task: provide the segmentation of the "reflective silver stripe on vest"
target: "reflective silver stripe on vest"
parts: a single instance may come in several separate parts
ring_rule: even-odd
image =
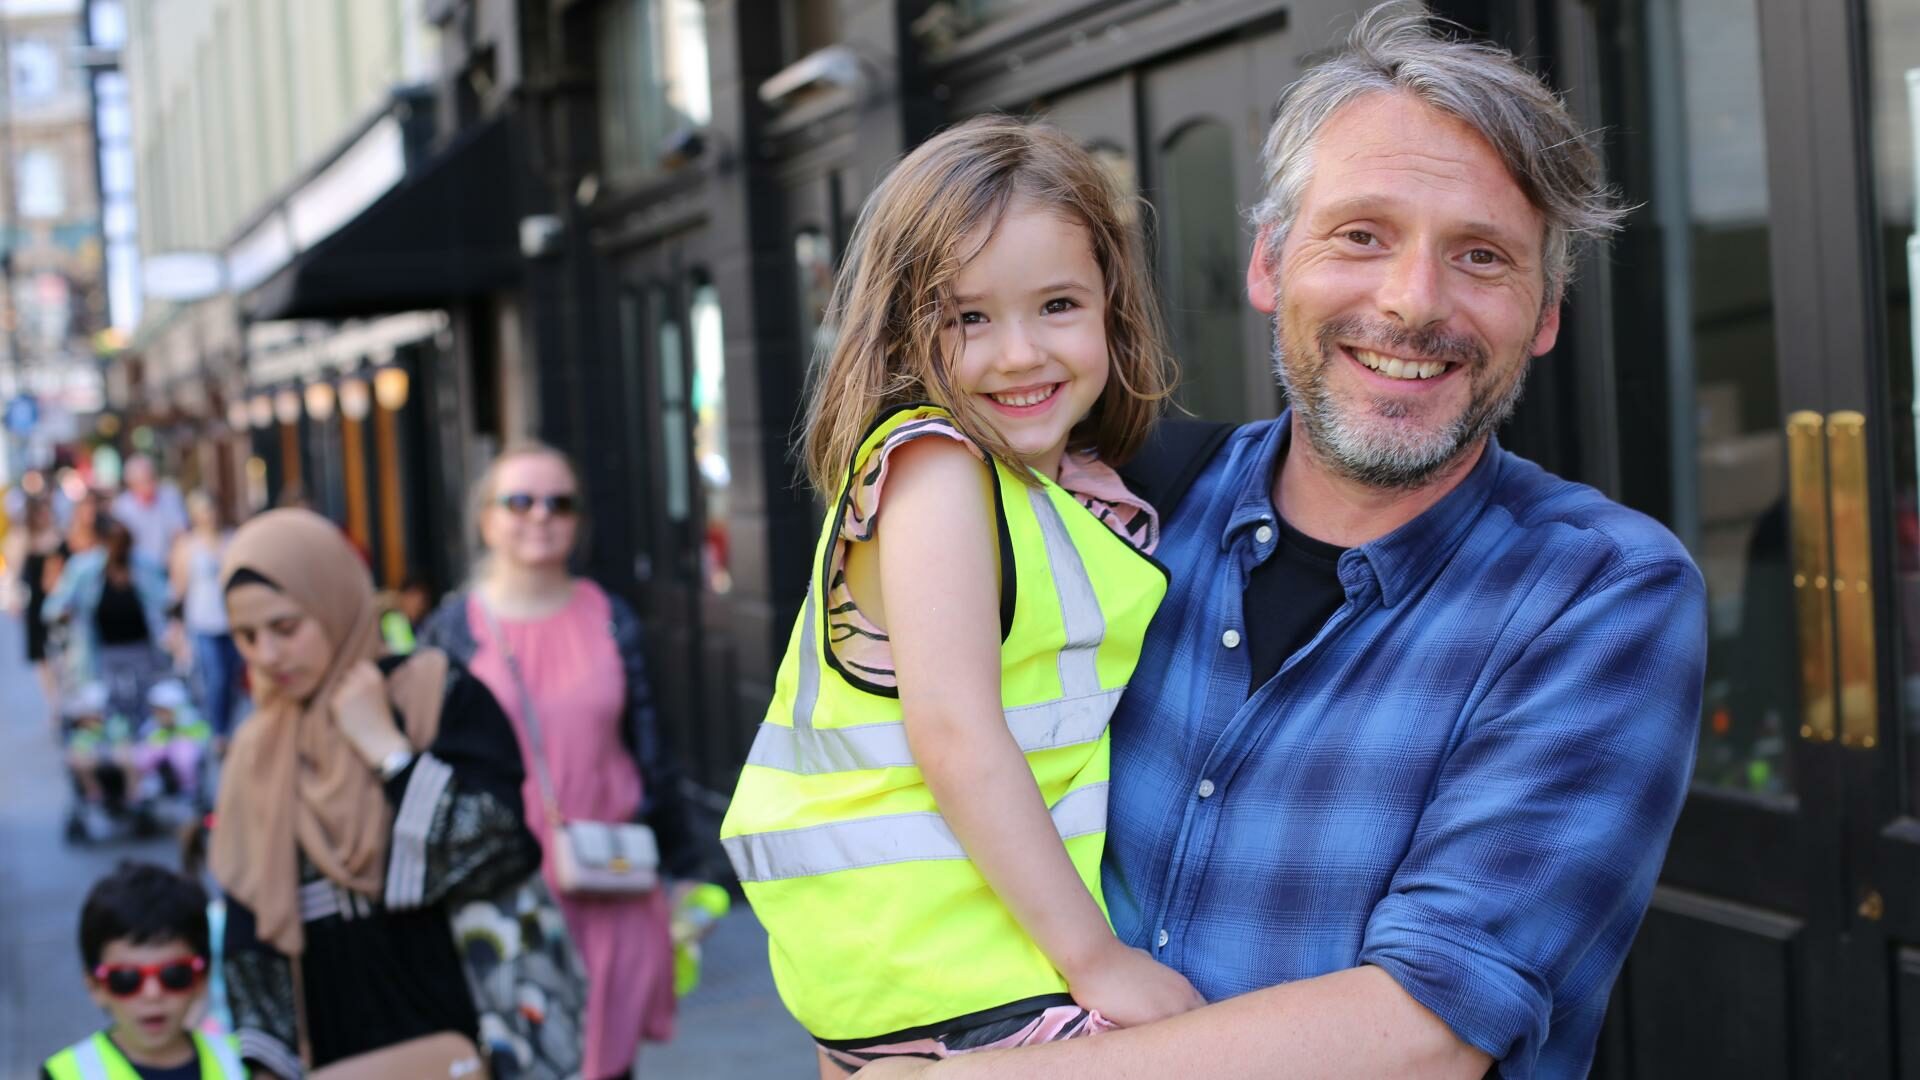
[[[110,1080],[110,1075],[96,1040],[99,1036],[89,1038],[74,1046],[77,1069],[81,1080]]]
[[[810,582],[803,609],[798,682],[793,710],[793,728],[804,733],[812,730],[811,719],[818,698],[820,681],[820,668],[817,652],[817,630],[814,617],[817,600],[818,581]]]
[[[1059,597],[1066,642],[1059,656],[1059,673],[1063,697],[1071,699],[1096,694],[1100,689],[1096,657],[1105,631],[1104,620],[1091,579],[1059,513],[1045,490],[1038,487],[1029,489],[1030,500],[1039,523],[1055,588]]]
[[[763,722],[753,743],[747,763],[804,775],[913,766],[914,762],[903,723],[888,721],[856,726],[812,729],[804,735],[796,728]],[[1119,688],[1080,698],[1045,702],[1005,710],[1005,720],[1023,754],[1092,742],[1100,737],[1125,688]]]
[[[964,849],[938,812],[922,812],[846,820],[802,828],[723,838],[723,844],[742,882],[764,882],[818,875],[898,862],[966,859]],[[1106,828],[1108,783],[1101,782],[1070,791],[1054,805],[1050,814],[1062,840],[1099,832]]]
[[[1057,509],[1044,491],[1035,487],[1030,494],[1059,601],[1066,641],[1058,659],[1062,698],[1006,710],[1007,723],[1024,753],[1085,743],[1098,739],[1122,691],[1101,689],[1096,658],[1106,625],[1091,579]],[[816,579],[810,582],[803,607],[796,687],[791,726],[762,723],[751,749],[747,763],[807,775],[914,765],[903,723],[895,721],[818,730],[810,722],[818,700],[821,677],[816,616],[820,585]]]
[[[222,1075],[233,1080],[244,1080],[248,1075],[240,1057],[231,1041],[226,1037],[208,1036],[196,1032],[194,1037],[202,1053],[211,1055],[223,1071]]]

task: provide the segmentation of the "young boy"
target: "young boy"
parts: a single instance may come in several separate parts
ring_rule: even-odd
[[[187,1028],[187,1019],[204,990],[210,953],[206,893],[194,882],[157,866],[124,861],[118,869],[95,885],[85,901],[80,920],[80,942],[90,997],[110,1016],[109,1027],[49,1057],[41,1069],[42,1080],[245,1080],[246,1074],[235,1045],[229,1040],[209,1038]]]

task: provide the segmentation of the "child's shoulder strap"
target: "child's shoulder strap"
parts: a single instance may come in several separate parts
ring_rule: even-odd
[[[1169,418],[1159,422],[1140,449],[1118,472],[1131,491],[1148,501],[1163,518],[1175,510],[1203,469],[1238,425],[1232,423],[1188,418]]]

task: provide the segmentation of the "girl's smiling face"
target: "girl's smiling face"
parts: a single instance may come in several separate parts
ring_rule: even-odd
[[[953,284],[957,315],[941,333],[941,355],[951,358],[954,391],[973,396],[981,416],[1023,461],[1050,478],[1058,477],[1060,460],[1072,431],[1099,399],[1109,379],[1105,282],[1084,225],[1020,198],[1010,204],[985,243],[961,269]]]

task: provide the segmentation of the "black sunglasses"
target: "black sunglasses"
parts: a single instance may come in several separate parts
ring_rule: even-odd
[[[112,995],[120,998],[131,997],[141,992],[149,978],[156,978],[163,990],[176,993],[192,990],[208,965],[204,958],[196,956],[191,958],[153,965],[99,965],[94,972],[95,979]]]
[[[572,516],[578,512],[578,496],[570,493],[540,496],[524,492],[513,492],[497,495],[494,500],[495,504],[505,509],[514,516],[527,516],[536,505],[544,506],[549,516],[556,517]]]

